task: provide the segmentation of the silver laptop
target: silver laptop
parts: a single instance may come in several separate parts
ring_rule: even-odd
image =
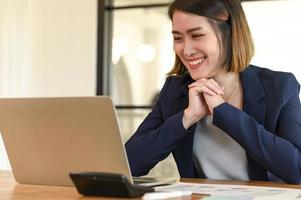
[[[60,186],[73,186],[68,172],[75,171],[85,171],[117,173],[125,175],[130,181],[132,179],[128,163],[118,124],[114,106],[110,97],[100,96],[95,97],[72,97],[50,98],[4,98],[0,99],[0,129],[12,169],[15,178],[17,182],[25,184],[53,185]]]

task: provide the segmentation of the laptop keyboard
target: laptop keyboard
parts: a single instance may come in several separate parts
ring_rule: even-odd
[[[133,182],[136,184],[143,183],[147,183],[156,182],[156,179],[155,178],[145,177],[133,177]]]
[[[171,184],[176,182],[177,180],[176,178],[166,179],[155,178],[149,177],[133,177],[133,183],[136,185],[147,187],[151,187],[167,185]]]

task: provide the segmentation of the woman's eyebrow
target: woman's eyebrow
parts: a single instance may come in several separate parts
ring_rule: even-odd
[[[197,31],[202,29],[202,27],[196,27],[194,28],[189,29],[185,32],[188,33],[190,33],[194,31]],[[173,29],[172,34],[181,34],[179,31],[174,30]]]
[[[201,30],[203,28],[201,27],[197,27],[190,29],[185,32],[189,33],[195,31]]]

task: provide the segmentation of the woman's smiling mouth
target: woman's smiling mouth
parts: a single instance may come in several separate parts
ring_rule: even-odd
[[[202,66],[202,64],[206,58],[207,57],[203,57],[201,58],[188,61],[189,67],[189,68],[194,69],[198,68],[201,64]]]

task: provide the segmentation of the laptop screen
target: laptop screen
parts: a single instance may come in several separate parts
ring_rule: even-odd
[[[29,184],[71,186],[73,185],[69,177],[69,171],[91,171],[117,173],[123,174],[131,180],[131,176],[128,163],[121,136],[114,106],[110,97],[104,96],[98,96],[94,97],[63,97],[57,98],[53,97],[47,98],[0,98],[0,129],[9,159],[16,181],[20,183]]]

